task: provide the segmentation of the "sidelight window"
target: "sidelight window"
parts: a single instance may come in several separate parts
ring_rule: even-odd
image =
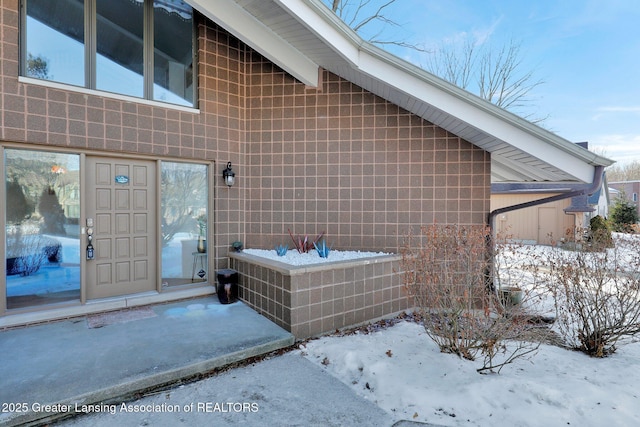
[[[208,276],[207,247],[207,239],[211,234],[208,226],[210,222],[207,208],[208,194],[207,166],[200,164],[169,162],[162,162],[161,171],[161,222],[162,240],[162,278],[163,286],[172,286],[206,281]]]
[[[6,252],[6,305],[8,309],[13,309],[80,299],[80,248],[79,219],[80,213],[79,156],[74,154],[5,149],[5,188],[6,202],[5,206],[6,232],[5,244]]]

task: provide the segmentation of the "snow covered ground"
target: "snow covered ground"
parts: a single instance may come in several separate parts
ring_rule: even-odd
[[[352,388],[354,392],[375,403],[398,420],[403,419],[449,426],[640,426],[640,341],[622,347],[612,356],[602,359],[593,359],[581,353],[544,344],[537,354],[528,360],[520,360],[504,368],[500,374],[480,374],[475,371],[482,363],[463,360],[454,355],[441,353],[419,325],[411,322],[402,322],[392,327],[368,334],[323,337],[307,343],[299,352],[303,355]]]
[[[373,257],[378,256],[389,255],[388,253],[380,252],[352,251],[330,251],[328,258],[321,258],[315,250],[305,253],[299,253],[296,249],[288,250],[284,256],[278,256],[275,250],[253,249],[246,249],[242,251],[247,254],[253,255],[296,266],[325,263]]]
[[[398,420],[404,419],[449,426],[640,426],[640,335],[620,346],[613,355],[602,359],[591,358],[580,352],[549,345],[542,345],[537,353],[528,359],[521,359],[503,368],[499,374],[479,374],[476,369],[482,367],[482,360],[472,362],[441,352],[426,334],[423,327],[413,322],[401,322],[394,326],[374,332],[322,337],[301,346],[300,353],[352,388],[354,392],[375,403]],[[525,264],[531,259],[554,249],[542,246],[531,246],[516,251],[511,265]],[[515,279],[528,282],[530,273],[514,271]],[[624,247],[622,252],[637,260],[637,249],[633,255]]]

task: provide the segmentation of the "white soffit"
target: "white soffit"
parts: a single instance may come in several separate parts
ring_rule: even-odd
[[[194,8],[222,27],[267,58],[291,74],[306,85],[317,86],[319,66],[308,57],[300,52],[261,21],[249,13],[240,5],[241,1],[225,0],[184,0]],[[272,9],[274,5],[268,0],[261,0],[262,4],[270,4]],[[283,12],[280,8],[282,18],[286,18]]]
[[[317,71],[320,66],[458,136],[491,153],[492,157],[492,181],[592,182],[596,165],[608,166],[613,162],[578,146],[445,81],[362,40],[319,0],[186,0],[199,10],[304,83],[313,86],[317,84]]]

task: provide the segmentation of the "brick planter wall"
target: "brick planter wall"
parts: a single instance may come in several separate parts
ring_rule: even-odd
[[[294,334],[298,340],[395,314],[410,307],[409,300],[402,289],[400,276],[397,272],[400,256],[390,255],[299,267],[243,253],[232,253],[231,257],[231,267],[239,272],[239,286],[240,298],[255,310]]]

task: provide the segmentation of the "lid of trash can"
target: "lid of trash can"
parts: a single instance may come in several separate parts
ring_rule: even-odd
[[[228,277],[232,275],[237,273],[237,271],[233,269],[222,269],[215,272],[219,275],[226,277]]]

